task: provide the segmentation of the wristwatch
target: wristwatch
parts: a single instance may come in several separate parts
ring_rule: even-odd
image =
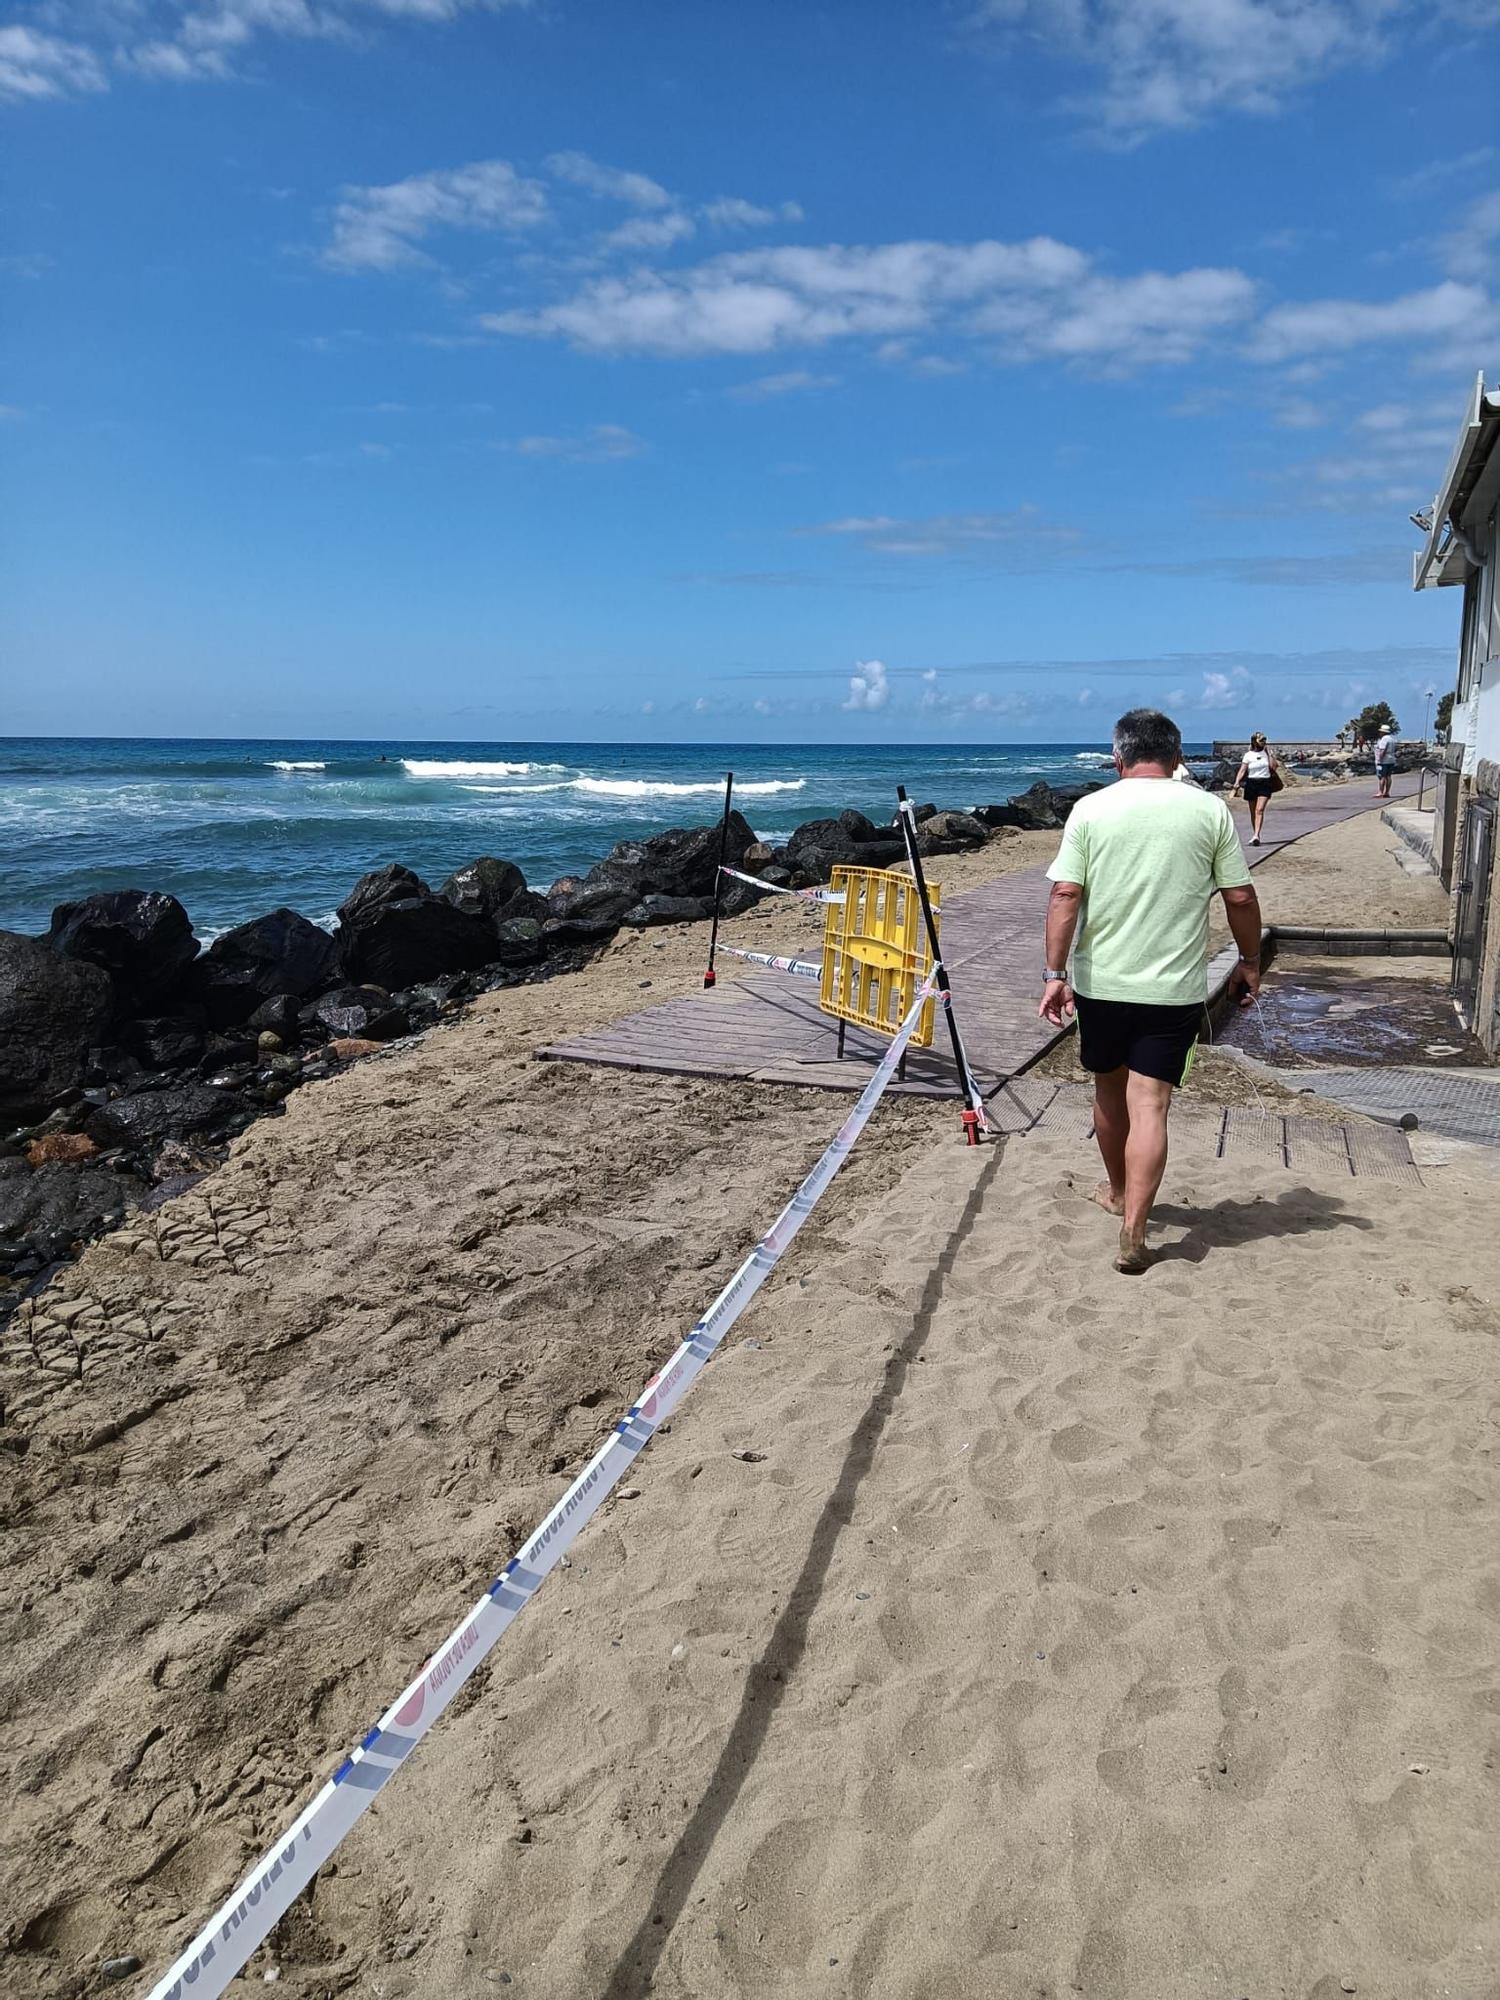
[[[1061,970],[1044,966],[1042,975],[1045,983],[1060,981],[1066,982],[1068,976],[1065,968]]]

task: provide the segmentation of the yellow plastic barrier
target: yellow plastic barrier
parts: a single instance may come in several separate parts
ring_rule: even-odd
[[[844,894],[844,902],[826,905],[820,990],[820,1010],[845,1023],[852,1023],[888,1036],[896,1034],[932,964],[920,904],[911,878],[891,871],[842,866],[832,869],[831,888]],[[929,1047],[933,1037],[935,1000],[929,997],[910,1040],[911,1046]],[[928,883],[935,922],[940,922],[941,887]]]

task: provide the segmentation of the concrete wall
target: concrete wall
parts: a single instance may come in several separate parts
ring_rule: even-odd
[[[1488,879],[1473,885],[1482,931],[1478,988],[1469,1013],[1469,1024],[1490,1057],[1500,1061],[1500,839],[1494,840]],[[1452,870],[1451,924],[1456,928],[1459,913],[1460,881],[1467,815],[1475,798],[1488,798],[1500,804],[1500,760],[1476,760],[1472,773],[1461,776],[1457,808]]]

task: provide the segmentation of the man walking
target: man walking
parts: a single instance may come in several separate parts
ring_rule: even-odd
[[[1396,737],[1393,729],[1385,728],[1375,744],[1374,754],[1377,785],[1376,798],[1389,799],[1396,758]]]
[[[1095,1077],[1094,1129],[1107,1175],[1094,1198],[1121,1221],[1116,1269],[1134,1275],[1150,1267],[1145,1231],[1168,1157],[1167,1118],[1172,1092],[1187,1076],[1207,996],[1209,909],[1214,892],[1222,895],[1239,956],[1233,980],[1247,1006],[1260,989],[1260,907],[1228,808],[1220,798],[1171,780],[1181,758],[1181,733],[1165,714],[1138,708],[1120,717],[1113,734],[1113,759],[1121,782],[1081,799],[1072,810],[1049,875],[1053,883],[1047,914],[1042,1018],[1059,1027],[1077,1011],[1080,1061]]]

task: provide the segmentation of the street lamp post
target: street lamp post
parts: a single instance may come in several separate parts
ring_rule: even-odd
[[[1425,794],[1425,782],[1428,765],[1429,737],[1429,723],[1432,703],[1435,696],[1435,689],[1429,686],[1425,692],[1424,718],[1422,742],[1422,760],[1417,811],[1422,811]]]

